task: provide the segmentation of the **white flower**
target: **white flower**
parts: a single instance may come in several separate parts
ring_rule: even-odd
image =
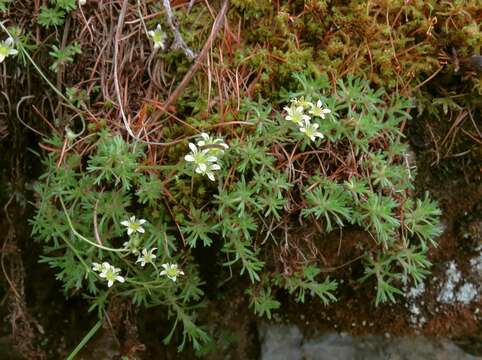
[[[79,1],[79,6],[82,6],[86,4],[87,0],[79,0],[78,3]]]
[[[220,165],[213,163],[215,164],[211,164],[211,163],[207,165],[205,169],[200,169],[202,168],[198,167],[195,169],[195,172],[202,175],[206,175],[211,181],[215,181],[215,179],[213,171],[219,170],[221,169]]]
[[[178,276],[183,275],[185,274],[182,270],[178,269],[178,265],[174,264],[166,263],[161,266],[165,269],[159,273],[161,274],[159,275],[163,276],[165,275],[170,279],[175,282]]]
[[[131,216],[129,220],[122,221],[121,224],[122,225],[127,227],[127,231],[128,235],[132,235],[131,234],[136,232],[140,233],[144,233],[145,231],[143,227],[141,226],[147,221],[144,219],[136,219],[135,216]]]
[[[323,119],[325,119],[325,115],[331,113],[331,110],[326,108],[323,108],[322,103],[319,99],[316,104],[317,105],[313,105],[312,103],[311,110],[308,112],[314,116],[319,117],[320,117]]]
[[[304,108],[304,109],[308,109],[308,108],[312,107],[313,104],[309,101],[305,100],[304,97],[300,97],[299,99],[292,99],[291,101],[292,105],[296,107],[300,106]]]
[[[217,157],[209,155],[208,150],[199,150],[194,143],[189,143],[189,147],[191,151],[191,153],[185,156],[184,159],[189,162],[193,162],[195,166],[195,172],[199,174],[207,175],[211,180],[214,180],[214,176],[212,175],[212,171],[221,169],[219,165],[214,163],[217,161]]]
[[[216,156],[224,153],[224,150],[228,149],[229,147],[224,141],[222,138],[216,138],[212,137],[206,133],[205,134],[204,132],[200,134],[202,138],[202,140],[197,141],[197,146],[201,147],[205,147],[209,154]]]
[[[166,33],[161,29],[161,25],[159,24],[158,24],[156,29],[154,30],[148,31],[148,34],[151,38],[154,43],[154,49],[158,49],[159,48],[163,50],[164,50],[165,46],[165,41],[167,37]]]
[[[108,262],[104,262],[102,265],[101,273],[98,275],[102,278],[105,278],[108,282],[108,287],[111,287],[115,281],[122,283],[125,281],[124,277],[120,276],[119,273],[121,269],[110,265]]]
[[[1,42],[0,43],[0,63],[4,61],[5,58],[11,55],[15,55],[19,52],[13,47],[14,43],[14,39],[12,37],[8,37],[7,39]]]
[[[324,137],[322,133],[318,131],[317,130],[319,126],[319,124],[315,123],[310,123],[309,121],[305,121],[303,125],[299,128],[299,130],[312,140],[310,141],[315,141],[317,136],[318,137],[322,139],[324,138]]]
[[[136,262],[136,263],[140,262],[140,266],[143,267],[148,263],[153,263],[153,261],[156,257],[157,256],[153,253],[158,249],[156,248],[152,248],[151,250],[143,249],[142,251],[142,255],[139,255],[139,257]]]
[[[123,243],[123,248],[130,251],[132,254],[137,255],[139,254],[139,252],[135,243],[131,241],[128,241]],[[131,239],[132,241],[132,238]]]
[[[287,113],[286,120],[294,122],[296,125],[300,125],[305,121],[309,121],[310,119],[309,115],[304,114],[304,108],[301,106],[292,106],[290,107],[286,107],[283,109],[287,111]]]
[[[91,264],[94,266],[92,266],[92,270],[96,272],[101,272],[103,269],[103,264],[100,264],[95,262]]]

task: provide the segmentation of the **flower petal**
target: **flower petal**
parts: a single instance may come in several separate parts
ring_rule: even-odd
[[[185,156],[184,159],[189,162],[193,162],[195,161],[194,157],[190,154],[189,154]]]
[[[199,165],[198,163],[198,168],[201,169],[202,172],[205,172],[207,169],[207,165],[204,163],[200,163]]]
[[[196,145],[192,143],[189,143],[188,145],[192,152],[195,153],[198,151]]]

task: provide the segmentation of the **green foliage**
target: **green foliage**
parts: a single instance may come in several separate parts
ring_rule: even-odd
[[[365,262],[365,274],[360,281],[364,281],[371,277],[375,277],[377,282],[376,287],[377,293],[375,303],[377,305],[389,301],[396,303],[395,295],[403,295],[402,291],[394,285],[398,278],[398,274],[391,270],[392,258],[378,253],[376,259],[371,258],[367,258]]]
[[[165,223],[166,215],[162,213],[151,217],[149,223],[144,225],[144,232],[132,234],[126,238],[124,226],[120,223],[131,217],[131,204],[152,201],[153,195],[145,193],[162,188],[148,175],[139,171],[142,166],[139,161],[143,154],[141,146],[127,143],[121,136],[102,132],[95,143],[95,150],[84,164],[76,153],[67,154],[62,167],[57,167],[59,153],[52,153],[43,160],[47,171],[36,185],[36,189],[42,200],[32,221],[32,229],[34,237],[45,244],[43,261],[57,271],[57,279],[63,282],[65,294],[76,288],[93,297],[92,309],[98,308],[99,314],[103,313],[110,294],[130,298],[134,304],[145,306],[166,306],[175,319],[173,330],[166,341],[170,339],[178,324],[183,325],[181,348],[189,339],[195,348],[200,348],[202,343],[208,341],[208,335],[203,329],[194,323],[192,302],[199,303],[202,297],[201,282],[194,267],[189,264],[189,253],[183,256],[188,263],[181,269],[190,276],[178,277],[176,282],[165,276],[160,275],[161,264],[182,262],[179,257],[174,255],[177,248],[177,240],[171,236],[171,228]],[[101,273],[96,272],[94,264],[108,263],[118,269],[124,280],[107,287]],[[157,249],[154,262],[139,266],[138,259],[144,249]],[[155,182],[154,186],[136,192],[138,197],[134,196],[136,186]],[[50,140],[51,146],[61,146],[62,140],[55,137]]]
[[[50,8],[45,6],[41,6],[39,15],[37,21],[40,25],[46,28],[55,27],[59,26],[63,24],[65,19],[65,13],[62,9],[56,8]]]
[[[288,229],[316,225],[323,235],[349,226],[356,226],[367,231],[374,240],[368,244],[355,244],[365,252],[363,282],[376,282],[376,304],[395,300],[401,286],[409,281],[420,282],[428,273],[427,249],[439,233],[438,220],[441,211],[427,196],[422,200],[411,199],[411,173],[405,158],[406,147],[400,140],[399,123],[409,118],[407,108],[412,103],[398,96],[390,97],[381,89],[374,91],[366,81],[349,77],[339,81],[333,94],[325,76],[317,80],[300,73],[293,76],[300,84],[292,91],[299,97],[290,97],[290,90],[281,91],[280,97],[291,99],[281,112],[261,99],[257,102],[248,100],[240,106],[239,120],[251,126],[228,133],[226,139],[219,134],[205,133],[193,137],[192,143],[172,146],[164,154],[161,162],[151,165],[146,155],[147,148],[137,142],[128,142],[120,135],[88,126],[90,140],[75,151],[71,149],[59,160],[60,152],[52,152],[43,160],[46,171],[35,188],[41,200],[32,223],[34,236],[46,246],[43,261],[55,268],[67,294],[72,288],[88,293],[92,299],[92,307],[102,313],[111,296],[128,297],[138,306],[165,306],[175,325],[165,342],[173,338],[177,324],[182,325],[181,348],[188,341],[201,352],[203,345],[212,343],[204,329],[194,322],[194,309],[203,303],[202,281],[190,249],[202,246],[212,251],[213,265],[223,264],[220,279],[236,272],[256,315],[269,317],[282,306],[276,298],[277,292],[285,290],[302,304],[311,296],[326,305],[336,300],[337,281],[325,275],[317,259],[304,254],[305,249],[299,245],[297,232],[291,233]],[[114,283],[107,292],[102,277],[91,268],[106,262],[110,263],[126,281]],[[57,136],[49,140],[49,147],[62,149],[64,141]],[[135,222],[127,237],[124,225]],[[296,261],[290,259],[292,252],[303,254]],[[146,224],[135,223],[137,218],[149,220]],[[73,97],[82,95],[68,89]]]
[[[306,216],[313,214],[318,219],[323,216],[325,220],[325,227],[327,232],[331,232],[333,228],[331,219],[333,218],[338,226],[344,226],[344,221],[351,219],[351,213],[349,205],[350,199],[349,195],[342,186],[324,179],[324,180],[320,186],[311,191],[307,192],[306,197],[309,207],[302,210],[302,215]]]
[[[13,0],[0,0],[0,12],[6,12],[8,9],[12,1]]]
[[[73,105],[79,108],[83,106],[85,106],[89,99],[89,97],[87,94],[86,90],[73,87],[68,87],[65,89],[67,98],[70,100]],[[64,59],[63,63],[65,63],[69,60]],[[55,67],[57,71],[57,69],[59,64],[58,63]],[[74,54],[71,55],[75,55],[75,52]]]
[[[25,66],[27,65],[28,61],[27,56],[26,58],[26,53],[34,51],[38,49],[38,45],[32,42],[32,33],[26,32],[21,28],[17,26],[12,26],[7,29],[14,39],[15,45],[18,50],[18,54],[16,56],[17,62]]]
[[[213,216],[210,213],[195,209],[191,209],[191,221],[184,224],[186,225],[181,228],[182,232],[187,235],[186,241],[189,246],[194,248],[199,240],[203,242],[203,246],[207,247],[212,245],[213,240],[211,238],[209,234],[216,233],[215,226],[208,221]]]
[[[430,200],[427,193],[423,199],[418,199],[414,201],[408,198],[404,205],[404,224],[406,228],[411,235],[416,235],[419,239],[423,249],[427,249],[429,243],[436,246],[436,243],[432,240],[436,238],[441,234],[441,229],[439,225],[439,219],[441,212],[436,203]]]
[[[57,6],[59,8],[66,11],[67,12],[73,10],[77,7],[77,0],[50,0],[50,2]]]
[[[261,317],[265,316],[269,319],[271,319],[273,310],[279,309],[281,305],[280,302],[274,299],[271,292],[271,288],[262,288],[258,291],[252,288],[247,288],[246,292],[250,297],[250,307],[253,307],[255,314]]]
[[[104,181],[108,183],[113,181],[116,186],[121,182],[123,190],[129,190],[131,184],[138,176],[136,173],[137,165],[137,159],[142,155],[142,147],[138,144],[127,144],[119,135],[113,136],[105,132],[101,134],[97,147],[97,153],[88,160],[87,171],[96,175],[95,182],[98,186]]]
[[[225,36],[219,50],[211,53],[208,76],[198,73],[184,90],[169,117],[161,117],[151,133],[149,129],[153,108],[193,65],[174,45],[162,52],[150,53],[143,26],[132,28],[139,33],[123,38],[135,52],[119,52],[119,82],[130,85],[122,96],[132,129],[139,136],[175,142],[168,146],[143,146],[125,135],[110,88],[92,96],[112,73],[112,49],[93,46],[84,50],[83,62],[70,74],[63,74],[66,66],[75,67],[75,56],[82,52],[78,43],[89,44],[75,27],[85,22],[71,21],[71,31],[61,28],[78,0],[43,0],[36,22],[45,29],[16,29],[14,33],[18,62],[26,66],[29,52],[42,69],[48,67],[57,74],[50,74],[72,104],[89,113],[80,137],[68,129],[58,129],[57,134],[67,133],[67,138],[56,136],[44,142],[51,151],[43,161],[45,172],[36,186],[38,210],[32,222],[34,235],[46,247],[42,260],[55,269],[67,295],[74,290],[87,295],[101,315],[112,297],[126,297],[139,306],[165,306],[175,324],[183,324],[182,342],[191,341],[198,349],[207,339],[206,332],[194,322],[196,306],[203,296],[196,261],[191,255],[192,248],[204,246],[212,251],[213,265],[225,265],[216,278],[234,277],[246,291],[255,313],[268,316],[278,307],[277,292],[286,289],[300,302],[311,292],[325,303],[334,301],[336,284],[327,278],[320,262],[310,250],[342,228],[353,227],[366,232],[368,241],[341,246],[339,251],[363,251],[366,286],[377,285],[376,304],[396,300],[402,285],[409,281],[420,282],[429,272],[428,252],[441,231],[439,224],[440,209],[427,195],[418,199],[413,184],[415,174],[403,136],[416,103],[419,116],[451,123],[476,97],[461,94],[482,92],[480,77],[463,71],[456,75],[452,56],[443,53],[456,47],[463,65],[471,54],[480,53],[479,1],[391,1],[372,2],[286,1],[275,4],[267,0],[231,0],[227,19],[240,29]],[[199,147],[218,156],[213,181],[208,180],[205,169],[183,160],[189,149],[179,138],[193,139],[198,131],[209,131],[223,137],[230,147],[221,154]],[[200,5],[188,12],[182,7],[175,8],[180,30],[189,47],[199,52],[211,32],[212,13]],[[136,264],[138,250],[158,248],[156,266],[169,262],[178,264],[186,274],[174,283],[158,276],[160,269]],[[309,114],[318,100],[329,111],[325,117],[311,116],[310,123],[319,132],[313,141],[302,126],[286,120],[285,108],[301,102],[304,114]],[[92,263],[106,260],[120,268],[127,281],[106,289],[105,280],[92,270]],[[128,236],[120,223],[134,215],[150,220],[143,233]],[[444,86],[431,86],[429,95],[420,84],[435,74],[443,63]],[[53,126],[68,120],[73,108],[64,109],[61,102],[52,115]],[[144,14],[163,14],[160,2],[149,2],[141,9]],[[160,79],[151,78],[155,67],[143,68],[148,56],[162,66]],[[159,24],[168,29],[165,16],[148,16],[147,31]],[[0,11],[12,11],[11,0],[0,0]],[[60,38],[67,35],[73,43],[59,50]],[[465,84],[456,90],[448,88],[461,75]],[[103,16],[86,6],[85,18]],[[451,139],[445,146],[453,149]],[[132,87],[130,82],[145,85]]]
[[[370,193],[366,200],[361,206],[360,220],[366,224],[367,229],[375,231],[376,239],[382,242],[386,248],[390,247],[393,243],[395,239],[395,232],[400,225],[400,221],[395,216],[394,211],[399,205],[394,199],[378,194]]]
[[[69,63],[73,63],[75,55],[82,53],[81,48],[79,43],[75,42],[75,43],[67,45],[64,49],[60,49],[55,45],[52,46],[53,51],[49,52],[49,54],[54,60],[53,64],[50,67],[51,71],[58,72],[60,67],[64,65]]]
[[[316,296],[326,305],[336,300],[336,297],[331,293],[337,289],[337,282],[326,277],[322,283],[318,282],[315,278],[322,272],[316,266],[305,266],[301,272],[293,274],[292,276],[284,277],[283,280],[278,280],[278,282],[284,282],[284,288],[288,290],[290,294],[296,293],[296,301],[304,304],[306,293],[312,296]]]

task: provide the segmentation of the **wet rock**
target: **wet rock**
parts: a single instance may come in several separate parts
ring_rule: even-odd
[[[354,337],[346,334],[330,333],[321,335],[312,339],[304,339],[297,326],[283,325],[274,325],[262,324],[260,330],[261,352],[261,360],[282,360],[286,359],[321,360],[453,360],[482,360],[482,357],[473,356],[466,353],[452,342],[445,340],[435,340],[422,337],[398,337],[370,336]]]
[[[301,345],[303,338],[301,333],[297,326],[281,325],[275,325],[261,324],[259,329],[261,348],[261,360],[302,360]]]

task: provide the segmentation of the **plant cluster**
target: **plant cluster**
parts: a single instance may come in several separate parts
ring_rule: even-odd
[[[34,237],[45,244],[43,261],[55,268],[67,294],[83,293],[102,318],[108,302],[119,296],[142,306],[164,306],[173,320],[173,330],[165,339],[170,341],[178,325],[182,325],[182,345],[189,339],[197,349],[209,336],[196,322],[196,309],[204,304],[203,282],[214,281],[203,274],[192,250],[203,246],[213,251],[213,265],[221,280],[234,278],[242,284],[255,313],[269,318],[280,306],[280,294],[290,293],[295,301],[306,302],[311,296],[326,305],[337,299],[337,268],[344,268],[335,259],[321,260],[320,247],[345,228],[364,230],[368,239],[355,245],[360,257],[349,263],[364,269],[360,281],[374,291],[375,304],[396,300],[406,282],[420,282],[429,272],[428,250],[440,233],[438,207],[427,194],[416,194],[412,185],[416,174],[403,133],[416,101],[400,95],[415,92],[418,110],[441,119],[458,116],[468,97],[443,92],[435,100],[420,92],[419,85],[442,69],[445,61],[450,74],[452,58],[445,53],[454,45],[462,58],[478,51],[480,13],[476,0],[464,2],[408,1],[362,3],[357,2],[295,1],[282,2],[232,0],[223,39],[207,60],[206,75],[197,73],[174,105],[164,107],[158,99],[167,98],[193,64],[174,47],[164,29],[169,27],[162,9],[160,2],[128,3],[123,26],[111,21],[119,10],[115,1],[99,7],[75,0],[52,0],[41,5],[33,33],[43,33],[43,40],[15,27],[8,28],[12,37],[0,43],[0,60],[6,67],[18,62],[30,69],[26,57],[32,54],[31,65],[49,82],[42,69],[51,69],[57,78],[59,106],[51,115],[55,135],[42,146],[48,151],[43,163],[46,170],[36,187],[38,195],[37,214],[32,221]],[[191,12],[178,5],[174,9],[184,41],[198,52],[210,35],[214,7],[194,6]],[[10,0],[0,0],[0,11],[16,11]],[[72,29],[85,29],[60,36],[67,17]],[[480,91],[480,80],[472,76],[469,91]],[[124,112],[131,129],[126,133],[120,116]],[[164,145],[146,145],[132,134]],[[339,252],[352,251],[344,243]]]
[[[414,170],[406,158],[408,148],[401,141],[400,124],[409,119],[410,100],[398,96],[389,96],[381,89],[374,91],[366,81],[352,78],[338,81],[334,92],[326,78],[312,79],[297,73],[298,89],[282,92],[287,105],[281,112],[263,103],[246,100],[242,106],[243,124],[232,132],[209,133],[205,130],[196,135],[194,142],[185,141],[171,146],[161,162],[150,165],[145,156],[145,145],[135,141],[128,142],[118,134],[92,128],[84,141],[64,140],[56,135],[49,142],[49,147],[64,150],[50,152],[43,162],[47,171],[35,187],[39,197],[37,214],[32,221],[34,237],[45,243],[45,254],[41,260],[55,268],[67,294],[75,290],[88,297],[101,316],[110,298],[116,296],[130,298],[137,305],[150,306],[163,305],[175,319],[173,330],[165,340],[170,340],[178,323],[183,327],[181,348],[188,338],[197,349],[209,336],[194,320],[194,309],[203,303],[202,276],[190,250],[196,247],[212,247],[217,263],[249,279],[246,290],[255,313],[270,316],[280,305],[275,295],[280,291],[288,291],[300,303],[312,295],[326,304],[336,300],[337,280],[323,274],[320,259],[315,256],[303,255],[306,249],[297,246],[296,235],[288,231],[301,219],[303,227],[317,225],[320,238],[343,227],[358,227],[367,231],[373,240],[363,245],[365,274],[361,280],[376,284],[376,302],[393,301],[401,286],[411,280],[419,283],[426,275],[430,264],[426,257],[427,250],[440,232],[438,225],[439,209],[428,196],[412,200]],[[293,252],[302,255],[293,260]]]

